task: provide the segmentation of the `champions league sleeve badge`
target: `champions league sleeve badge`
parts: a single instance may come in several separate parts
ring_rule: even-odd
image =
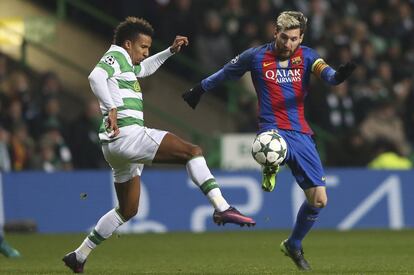
[[[237,62],[239,59],[239,55],[237,55],[237,56],[233,58],[230,62],[232,64],[238,63]]]
[[[114,56],[110,55],[109,55],[105,57],[103,61],[105,63],[112,66],[115,62],[115,60]]]

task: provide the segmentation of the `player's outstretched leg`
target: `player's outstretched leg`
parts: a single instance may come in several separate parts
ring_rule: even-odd
[[[255,221],[252,219],[243,215],[233,207],[231,207],[223,196],[219,187],[215,179],[207,165],[206,161],[202,154],[202,149],[198,146],[190,143],[170,133],[166,133],[162,141],[154,158],[153,163],[173,163],[177,164],[182,163],[186,165],[186,169],[188,174],[192,180],[200,189],[210,202],[215,210],[213,217],[214,222],[218,224],[233,223],[241,226],[246,225],[250,226],[255,225]]]
[[[236,208],[230,206],[222,195],[219,187],[214,177],[211,173],[209,169],[203,156],[197,156],[188,161],[186,166],[188,173],[193,181],[201,190],[207,197],[215,209],[213,216],[213,221],[219,225],[223,225],[227,223],[231,223],[236,224],[242,226],[246,225],[249,226],[254,226],[256,223],[252,218],[245,216],[239,212]]]
[[[304,253],[302,248],[300,249],[295,249],[289,246],[287,240],[284,240],[280,245],[281,250],[285,255],[286,256],[290,257],[297,267],[301,270],[311,270],[310,264],[307,261],[304,257]]]
[[[264,166],[262,172],[262,190],[269,192],[273,191],[276,185],[277,174],[279,171],[280,167],[279,165],[277,166]]]

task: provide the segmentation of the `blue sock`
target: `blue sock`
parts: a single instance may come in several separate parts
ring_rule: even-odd
[[[308,204],[305,200],[298,212],[296,222],[290,237],[289,236],[288,243],[289,247],[296,249],[302,249],[302,241],[306,235],[310,230],[313,226],[319,215],[321,208],[314,207]]]

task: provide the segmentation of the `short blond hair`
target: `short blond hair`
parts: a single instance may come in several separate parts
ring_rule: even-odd
[[[307,18],[302,12],[294,11],[285,11],[280,14],[277,18],[276,23],[276,28],[278,32],[288,30],[300,28],[300,34],[304,33],[306,29]]]

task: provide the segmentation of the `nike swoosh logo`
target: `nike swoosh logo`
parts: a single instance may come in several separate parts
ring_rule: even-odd
[[[263,67],[266,67],[274,63],[275,62],[263,62]]]

